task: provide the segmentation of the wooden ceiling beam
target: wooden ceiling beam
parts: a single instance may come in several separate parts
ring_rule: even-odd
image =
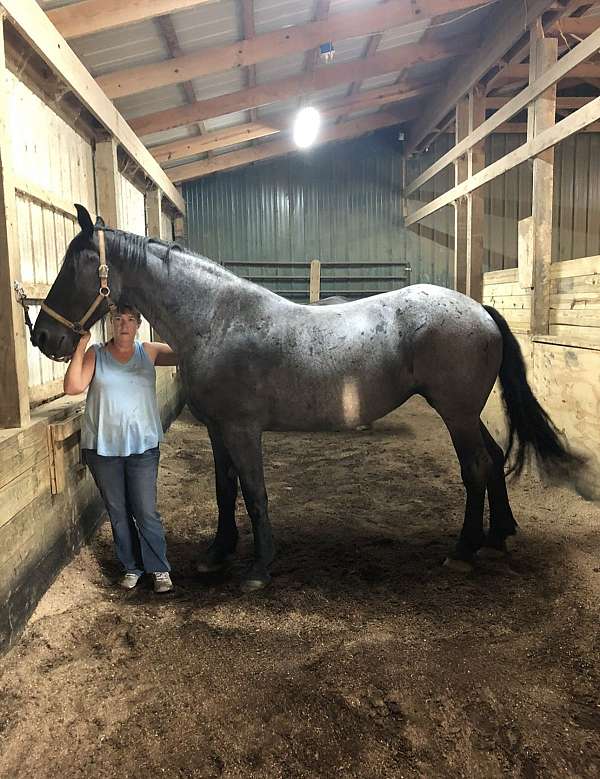
[[[122,0],[82,0],[84,1],[48,11],[47,16],[65,39],[80,37],[177,12],[214,2],[214,0],[133,0],[126,2]]]
[[[176,167],[167,171],[167,175],[176,183],[206,176],[216,172],[228,170],[262,160],[285,155],[291,152],[299,152],[298,148],[291,139],[281,139],[241,150],[216,156],[209,160],[204,160]],[[394,114],[379,112],[370,116],[360,118],[326,128],[322,131],[315,147],[333,141],[338,141],[360,136],[381,128],[396,125],[402,122],[403,118]],[[405,120],[410,119],[414,114],[406,114]]]
[[[313,21],[322,21],[328,17],[330,8],[331,0],[317,0]],[[319,59],[319,46],[315,46],[314,48],[306,52],[305,58],[304,69],[307,72],[314,71]],[[321,41],[321,43],[325,43],[325,41]]]
[[[406,151],[407,155],[417,149],[454,108],[457,104],[506,54],[521,38],[528,27],[554,4],[555,0],[530,0],[526,3],[521,0],[505,0],[493,8],[485,25],[486,33],[479,48],[471,53],[459,67],[455,69],[445,88],[435,100],[431,100],[423,115],[410,130]]]
[[[551,29],[565,18],[569,17],[573,14],[578,14],[586,10],[591,4],[582,0],[568,0],[565,2],[556,4],[542,19],[542,26],[544,34],[548,35]],[[519,46],[511,50],[509,58],[504,64],[507,65],[520,64],[528,56],[530,45],[530,41],[529,36],[525,36],[521,41]],[[486,92],[490,92],[497,87],[496,80],[502,71],[492,77],[486,84]],[[528,83],[528,76],[526,80]]]
[[[386,4],[364,10],[336,14],[325,19],[280,29],[232,44],[206,48],[195,53],[162,62],[112,72],[98,77],[97,82],[110,98],[114,99],[236,68],[243,67],[309,50],[328,40],[339,40],[371,34],[427,17],[480,5],[482,0],[413,0],[409,3],[404,0],[391,0]]]
[[[587,97],[558,97],[556,100],[557,109],[563,110],[566,109],[574,110],[580,108],[595,98],[595,96],[591,96]],[[486,109],[496,110],[500,108],[510,101],[512,97],[487,97],[485,101]]]
[[[517,81],[528,81],[528,76],[529,64],[513,64],[506,67],[495,79],[495,89],[501,85]],[[590,78],[600,79],[600,65],[592,63],[583,63],[574,67],[565,77],[571,79],[575,79],[586,80]]]
[[[150,149],[153,156],[161,164],[181,159],[212,150],[220,149],[276,134],[290,128],[289,117],[277,116],[262,122],[252,122],[234,126],[208,133],[200,138],[188,138],[161,144]],[[437,85],[429,84],[418,88],[404,89],[399,85],[370,90],[351,97],[342,98],[319,108],[321,115],[324,119],[335,119],[350,112],[371,108],[375,108],[422,96],[434,90]]]
[[[164,172],[129,126],[123,117],[98,86],[87,70],[49,20],[35,0],[0,0],[0,7],[23,41],[35,51],[89,112],[139,166],[147,177],[161,190],[179,212],[185,213],[185,203]]]
[[[550,29],[546,34],[556,36],[569,34],[581,38],[587,37],[600,27],[600,16],[587,16],[583,17],[571,17],[558,20]]]
[[[157,18],[156,23],[161,34],[166,43],[167,49],[171,58],[175,58],[182,55],[182,51],[173,22],[170,16],[166,15]],[[190,104],[197,101],[197,97],[193,85],[192,81],[184,81],[181,85],[186,101]],[[196,125],[198,133],[202,134],[206,131],[203,122],[198,122]]]
[[[138,135],[145,135],[186,125],[203,120],[281,101],[351,82],[398,71],[417,64],[437,61],[454,57],[467,50],[476,42],[470,35],[457,38],[435,43],[406,45],[384,51],[368,59],[335,64],[309,73],[304,73],[202,101],[189,106],[165,110],[131,119],[130,124]]]
[[[242,36],[244,40],[251,40],[255,38],[254,7],[254,0],[241,0],[242,22]],[[256,68],[255,64],[251,64],[246,67],[246,87],[251,88],[256,86]],[[253,123],[257,118],[256,109],[251,107],[250,112],[250,118]]]

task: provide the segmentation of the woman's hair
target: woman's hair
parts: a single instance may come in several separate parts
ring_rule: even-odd
[[[128,313],[132,315],[136,318],[138,324],[141,324],[142,318],[141,314],[136,307],[125,300],[120,300],[118,304],[112,309],[112,316],[121,314]]]

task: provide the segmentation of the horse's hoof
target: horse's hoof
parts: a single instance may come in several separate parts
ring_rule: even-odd
[[[444,561],[444,566],[451,570],[456,572],[465,574],[470,573],[474,570],[474,565],[470,562],[465,560],[449,557]]]
[[[266,588],[269,584],[271,580],[270,577],[264,578],[251,577],[243,580],[240,586],[241,590],[245,593],[249,593],[257,591]]]
[[[217,573],[222,571],[228,565],[231,560],[231,556],[229,555],[215,559],[208,557],[197,560],[195,565],[197,573],[204,574]]]

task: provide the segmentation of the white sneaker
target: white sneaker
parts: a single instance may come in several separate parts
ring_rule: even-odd
[[[173,586],[170,576],[169,572],[153,572],[154,584],[154,593],[166,593],[172,590]]]
[[[128,572],[120,579],[118,583],[121,588],[128,590],[135,588],[139,581],[142,575],[132,572]]]

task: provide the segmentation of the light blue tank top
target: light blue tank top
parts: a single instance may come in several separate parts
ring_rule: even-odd
[[[95,345],[95,373],[89,387],[81,433],[81,449],[95,449],[101,456],[125,456],[142,453],[157,446],[163,439],[163,431],[156,399],[156,373],[155,368],[140,342],[135,342],[133,355],[127,363],[121,364],[110,353],[104,345]]]

